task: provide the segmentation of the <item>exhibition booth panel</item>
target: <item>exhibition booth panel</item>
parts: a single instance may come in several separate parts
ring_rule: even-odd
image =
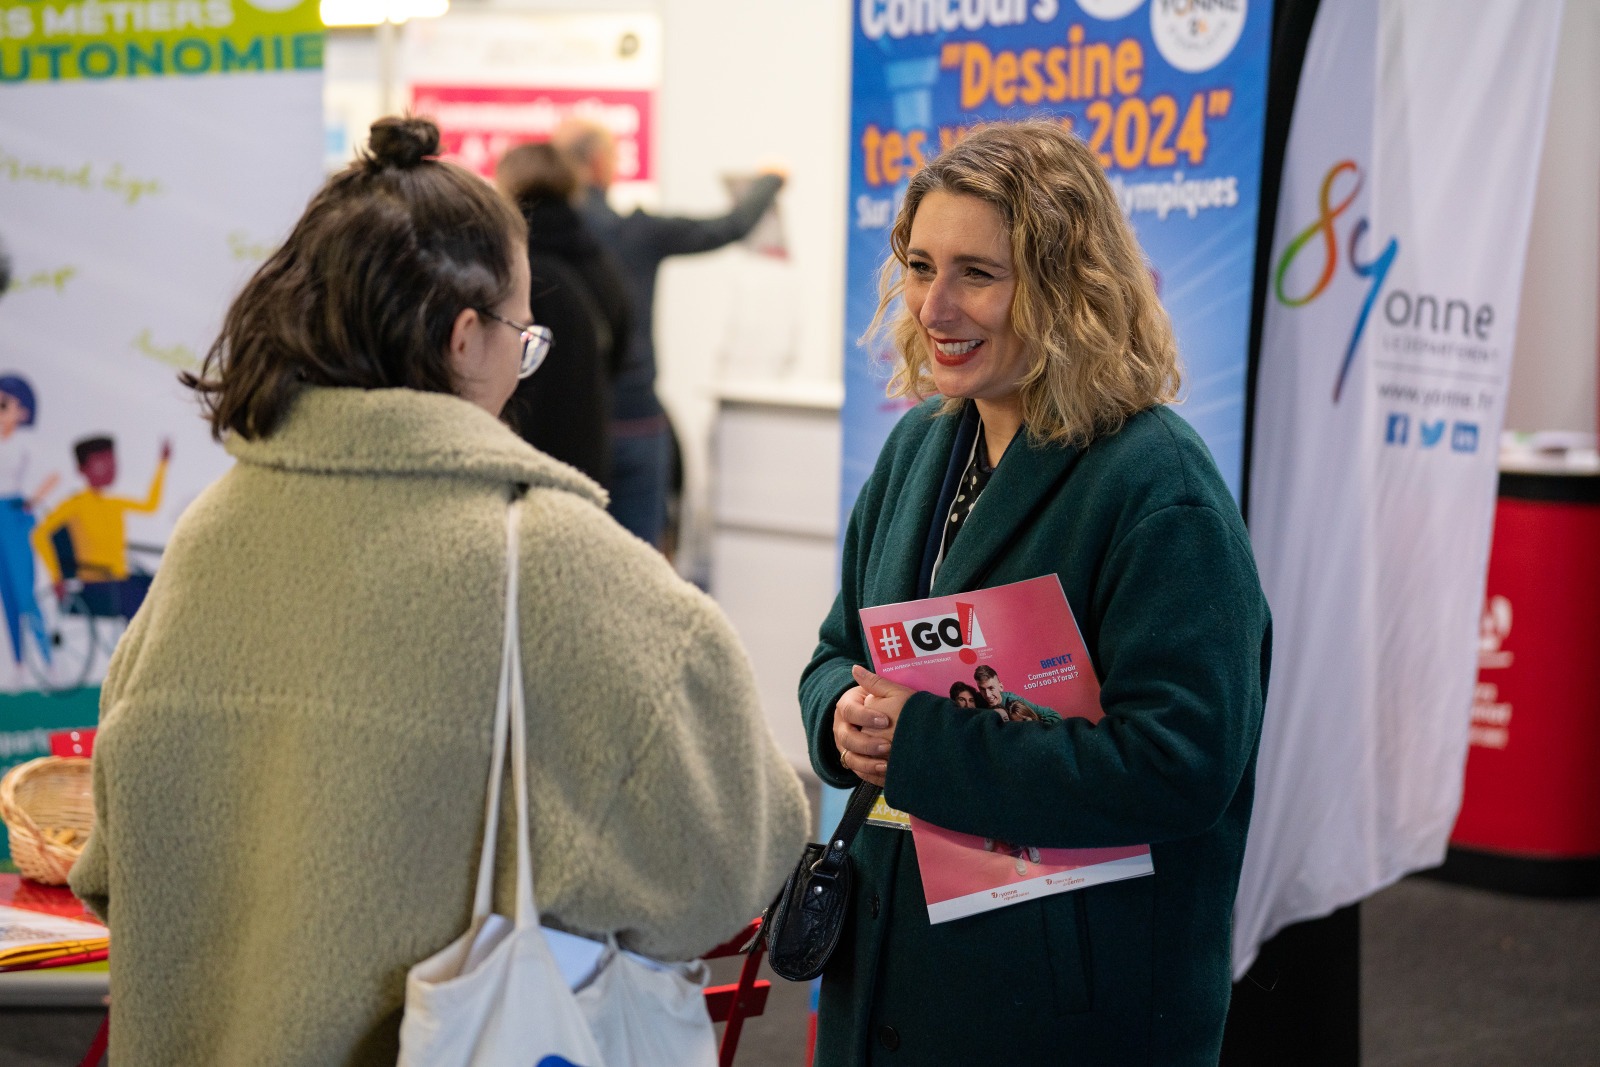
[[[1600,778],[1593,771],[1600,758],[1600,662],[1593,656],[1600,630],[1600,474],[1505,471],[1501,476],[1480,643],[1478,677],[1461,809],[1441,878],[1532,896],[1600,895]]]

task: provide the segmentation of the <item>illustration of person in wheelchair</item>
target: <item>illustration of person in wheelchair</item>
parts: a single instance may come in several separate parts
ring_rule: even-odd
[[[154,513],[159,509],[171,451],[170,442],[164,442],[147,495],[142,501],[107,493],[117,477],[116,445],[110,436],[92,436],[74,443],[74,453],[86,487],[57,504],[31,532],[32,546],[50,575],[50,589],[39,596],[40,605],[54,605],[54,617],[45,619],[48,639],[30,660],[33,673],[44,689],[67,689],[88,683],[99,652],[109,653],[127,622],[141,605],[152,579],[147,569],[130,565],[129,552],[159,555],[160,548],[128,543],[124,520],[128,513]]]

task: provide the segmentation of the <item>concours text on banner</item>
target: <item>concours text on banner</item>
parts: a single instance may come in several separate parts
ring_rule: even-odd
[[[49,730],[95,722],[95,692],[116,639],[139,604],[176,516],[229,463],[177,374],[198,368],[237,289],[283,239],[322,177],[322,28],[316,0],[133,0],[115,3],[0,1],[0,304],[0,596],[5,612],[0,656],[0,769],[47,752]]]
[[[1459,802],[1476,668],[1477,637],[1497,481],[1497,444],[1505,408],[1520,289],[1562,5],[1542,0],[1488,0],[1467,10],[1446,0],[1342,0],[1321,5],[1311,37],[1286,154],[1259,367],[1251,488],[1251,533],[1274,620],[1274,657],[1257,777],[1257,790],[1234,926],[1235,975],[1249,969],[1261,943],[1290,923],[1325,916],[1417,870],[1441,863]]]
[[[1237,497],[1241,478],[1246,366],[1271,0],[1235,0],[1207,5],[1202,19],[1188,0],[954,0],[932,3],[898,0],[857,0],[854,38],[847,260],[841,511],[847,516],[893,424],[908,405],[884,400],[888,353],[858,344],[876,308],[878,269],[888,253],[888,234],[910,175],[974,124],[1052,115],[1067,124],[1099,154],[1151,263],[1163,302],[1171,314],[1185,368],[1186,400],[1177,409],[1200,431]]]

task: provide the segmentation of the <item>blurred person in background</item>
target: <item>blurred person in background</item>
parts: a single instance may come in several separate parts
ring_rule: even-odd
[[[518,380],[536,367],[549,335],[530,320],[526,222],[476,175],[439,159],[438,129],[421,118],[375,122],[369,150],[323,186],[284,243],[243,287],[199,373],[185,376],[236,463],[183,513],[146,601],[117,647],[104,684],[93,768],[95,823],[71,887],[112,930],[110,1062],[129,1065],[395,1064],[407,969],[455,940],[471,917],[504,629],[508,509],[519,499],[520,651],[524,661],[535,898],[547,923],[665,959],[687,959],[728,939],[772,898],[807,835],[805,796],[764,723],[749,665],[721,611],[603,512],[603,496],[590,480],[529,446],[498,419]],[[512,911],[515,820],[501,819],[495,910]]]
[[[496,167],[495,183],[517,206],[526,222],[532,320],[550,328],[554,336],[550,351],[539,372],[520,382],[505,412],[506,420],[532,445],[586,473],[603,487],[610,487],[612,466],[610,432],[613,381],[620,369],[628,341],[629,315],[624,284],[609,257],[586,227],[572,204],[578,188],[576,174],[563,156],[550,144],[524,144],[509,150]]]
[[[641,210],[621,216],[607,203],[607,194],[616,174],[617,152],[614,137],[603,127],[588,120],[570,119],[557,129],[552,141],[573,163],[583,189],[579,210],[595,235],[613,254],[628,285],[633,316],[632,333],[624,365],[614,385],[612,438],[613,464],[610,510],[620,523],[652,545],[661,545],[667,514],[667,492],[672,473],[673,442],[668,418],[655,392],[656,361],[653,337],[653,305],[658,270],[666,257],[716,250],[748,235],[774,201],[785,180],[779,173],[764,173],[725,215],[707,218],[657,215]]]

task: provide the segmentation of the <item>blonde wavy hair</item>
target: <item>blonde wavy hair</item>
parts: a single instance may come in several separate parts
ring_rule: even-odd
[[[904,306],[890,324],[887,311],[903,292],[912,224],[922,199],[933,191],[975,197],[997,208],[1009,233],[1017,283],[1010,311],[1011,324],[1031,355],[1019,389],[1024,422],[1034,440],[1082,445],[1117,431],[1131,414],[1178,398],[1182,378],[1170,321],[1157,296],[1152,274],[1103,170],[1087,147],[1055,121],[1032,120],[980,127],[928,163],[911,180],[890,236],[891,252],[880,273],[880,301],[865,341],[889,334],[898,356],[888,395],[923,397],[934,395],[930,355],[920,325]],[[960,409],[961,399],[946,399],[944,412]]]

